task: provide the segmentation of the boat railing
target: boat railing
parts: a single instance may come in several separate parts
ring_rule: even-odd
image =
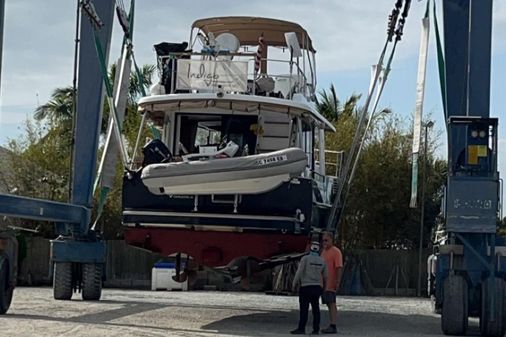
[[[315,95],[315,81],[313,77],[309,80],[304,70],[294,61],[270,58],[263,58],[259,61],[267,63],[268,72],[253,71],[257,53],[246,52],[228,53],[215,55],[207,53],[196,52],[184,53],[171,53],[166,56],[160,56],[158,60],[159,70],[162,75],[166,71],[170,72],[170,91],[165,93],[198,92],[217,92],[224,91],[228,93],[234,93],[276,97],[287,99],[292,99],[295,94],[300,94],[309,99]],[[216,75],[216,66],[212,73],[205,68],[205,61],[230,63],[223,71],[223,76],[240,77],[247,82],[246,88],[234,90],[225,90],[214,82]],[[190,73],[182,75],[178,65],[174,66],[174,62],[178,62],[181,60],[188,60],[195,63],[198,68],[198,73],[194,77],[200,78],[205,77],[209,80],[204,88],[199,86],[183,88],[178,88],[178,75],[190,77]],[[234,62],[247,62],[246,72],[239,72],[245,68],[234,67]]]
[[[337,178],[341,175],[344,162],[344,151],[325,150],[325,171],[326,175],[329,175]],[[315,158],[319,159],[319,149],[315,148]],[[316,160],[316,166],[320,166],[320,161]]]

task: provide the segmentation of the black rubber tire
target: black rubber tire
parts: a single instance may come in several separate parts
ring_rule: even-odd
[[[71,300],[73,292],[72,285],[72,263],[68,262],[54,262],[53,287],[53,291],[54,299],[59,300]]]
[[[447,335],[465,335],[467,330],[468,324],[468,285],[466,280],[461,275],[450,275],[444,280],[443,289],[443,297],[441,321],[442,332]]]
[[[82,299],[84,300],[95,301],[100,299],[102,290],[102,264],[84,263],[82,266],[82,279],[83,283],[82,288]]]
[[[492,317],[487,295],[490,290],[489,280],[482,281],[481,294],[481,304],[480,327],[481,333],[483,336],[498,337],[504,336],[506,329],[506,307],[505,298],[506,294],[505,283],[503,279],[495,277],[493,281],[495,284],[495,294],[492,295],[495,300],[494,316]]]
[[[9,262],[7,257],[3,257],[0,261],[1,261],[0,268],[0,315],[5,314],[8,310],[10,306],[12,300],[13,294],[13,288],[9,287]]]

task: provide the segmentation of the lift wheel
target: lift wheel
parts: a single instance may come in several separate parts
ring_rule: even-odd
[[[443,289],[443,298],[441,322],[443,333],[447,335],[465,335],[468,327],[468,285],[466,280],[461,275],[450,275],[444,280]]]

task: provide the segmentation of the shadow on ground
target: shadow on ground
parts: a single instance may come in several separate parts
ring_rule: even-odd
[[[440,318],[435,316],[413,315],[401,315],[386,313],[378,313],[355,311],[341,311],[339,314],[338,325],[339,335],[368,336],[406,336],[410,335],[425,336],[433,336],[442,335],[440,328]],[[221,334],[240,335],[244,335],[246,331],[257,331],[261,333],[286,334],[290,330],[296,327],[298,316],[298,311],[284,312],[275,311],[268,313],[258,313],[234,316],[202,326],[202,329],[216,331]],[[326,326],[327,318],[327,311],[322,311],[322,327]],[[311,329],[311,317],[306,329],[309,333]]]
[[[56,317],[50,314],[22,314],[12,313],[2,317],[5,319],[16,319],[39,320],[67,323],[75,323],[123,327],[141,329],[152,329],[156,331],[167,331],[170,336],[170,331],[186,333],[190,335],[207,334],[218,334],[234,336],[254,336],[285,335],[297,326],[298,310],[268,310],[230,306],[210,305],[203,305],[187,303],[153,303],[138,301],[124,301],[104,300],[99,303],[105,306],[100,312],[90,313],[68,317]],[[442,335],[440,328],[440,317],[433,315],[402,315],[379,312],[351,311],[340,311],[338,322],[339,335],[356,336],[438,336]],[[139,314],[147,315],[151,311],[162,309],[168,309],[167,318],[170,322],[170,312],[181,308],[195,308],[195,310],[206,309],[215,311],[226,310],[223,315],[228,317],[204,325],[197,329],[173,328],[166,322],[159,325],[150,323],[146,324],[131,322],[117,322],[121,318]],[[328,321],[327,311],[322,311],[322,328]],[[122,304],[122,308],[107,309],[107,304]],[[469,332],[473,335],[479,335],[479,331],[474,325]],[[311,316],[307,328],[308,333],[311,329]],[[233,314],[235,309],[242,314]]]

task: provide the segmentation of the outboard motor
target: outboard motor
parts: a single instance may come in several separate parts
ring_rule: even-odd
[[[170,161],[172,159],[172,155],[170,151],[167,147],[161,140],[157,139],[153,139],[143,147],[143,151],[144,157],[142,167],[144,167],[150,164],[166,162]]]

